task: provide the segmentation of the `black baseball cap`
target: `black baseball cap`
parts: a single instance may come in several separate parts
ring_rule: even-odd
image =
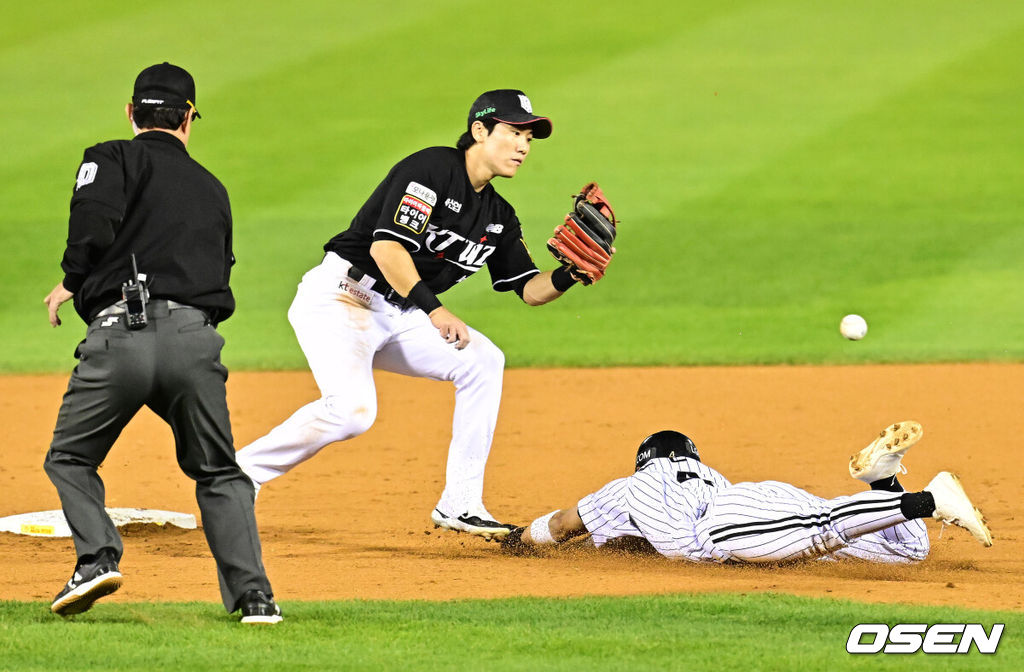
[[[489,91],[480,95],[474,102],[470,110],[467,127],[471,127],[474,121],[489,119],[516,126],[530,126],[533,132],[533,138],[542,139],[549,137],[552,132],[552,123],[549,118],[533,114],[531,101],[522,91],[513,89],[500,89]]]
[[[191,75],[182,68],[165,62],[145,68],[135,80],[132,101],[133,105],[152,106],[192,109],[195,113],[196,117],[200,117],[195,105],[195,84]]]

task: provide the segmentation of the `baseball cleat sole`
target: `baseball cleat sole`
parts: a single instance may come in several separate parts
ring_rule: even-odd
[[[917,443],[923,437],[923,428],[919,423],[912,421],[904,421],[885,428],[873,442],[850,458],[849,471],[853,478],[869,483],[894,476],[903,469],[901,459],[908,449]]]
[[[284,618],[279,614],[274,615],[244,616],[240,619],[240,623],[248,625],[273,625],[281,622]]]

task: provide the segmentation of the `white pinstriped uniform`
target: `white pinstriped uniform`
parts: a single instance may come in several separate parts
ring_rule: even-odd
[[[597,547],[616,537],[642,536],[664,556],[698,562],[782,562],[813,558],[854,558],[885,563],[906,563],[924,560],[931,548],[923,520],[907,520],[900,511],[900,492],[869,491],[828,500],[788,484],[775,481],[732,484],[715,470],[694,459],[655,458],[634,475],[614,481],[578,501],[578,513]]]

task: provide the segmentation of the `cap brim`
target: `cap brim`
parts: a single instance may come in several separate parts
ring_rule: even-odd
[[[518,126],[530,126],[533,133],[533,137],[537,139],[543,139],[547,138],[552,134],[553,126],[549,118],[524,114],[514,114],[512,115],[503,115],[504,118],[492,117],[497,121],[511,125]]]

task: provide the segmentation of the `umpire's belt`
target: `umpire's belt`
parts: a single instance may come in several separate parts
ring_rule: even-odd
[[[414,307],[413,303],[401,295],[388,284],[385,280],[371,277],[374,281],[371,290],[381,294],[385,301],[403,310]],[[347,271],[347,276],[358,284],[367,274],[352,264]]]
[[[206,314],[203,310],[190,305],[171,300],[159,299],[155,299],[147,302],[146,307],[147,316],[153,318],[162,317],[166,317],[170,311],[181,309],[191,309],[198,310]],[[124,301],[120,301],[105,308],[95,315],[94,320],[98,318],[113,315],[122,315],[127,313],[127,308]]]

